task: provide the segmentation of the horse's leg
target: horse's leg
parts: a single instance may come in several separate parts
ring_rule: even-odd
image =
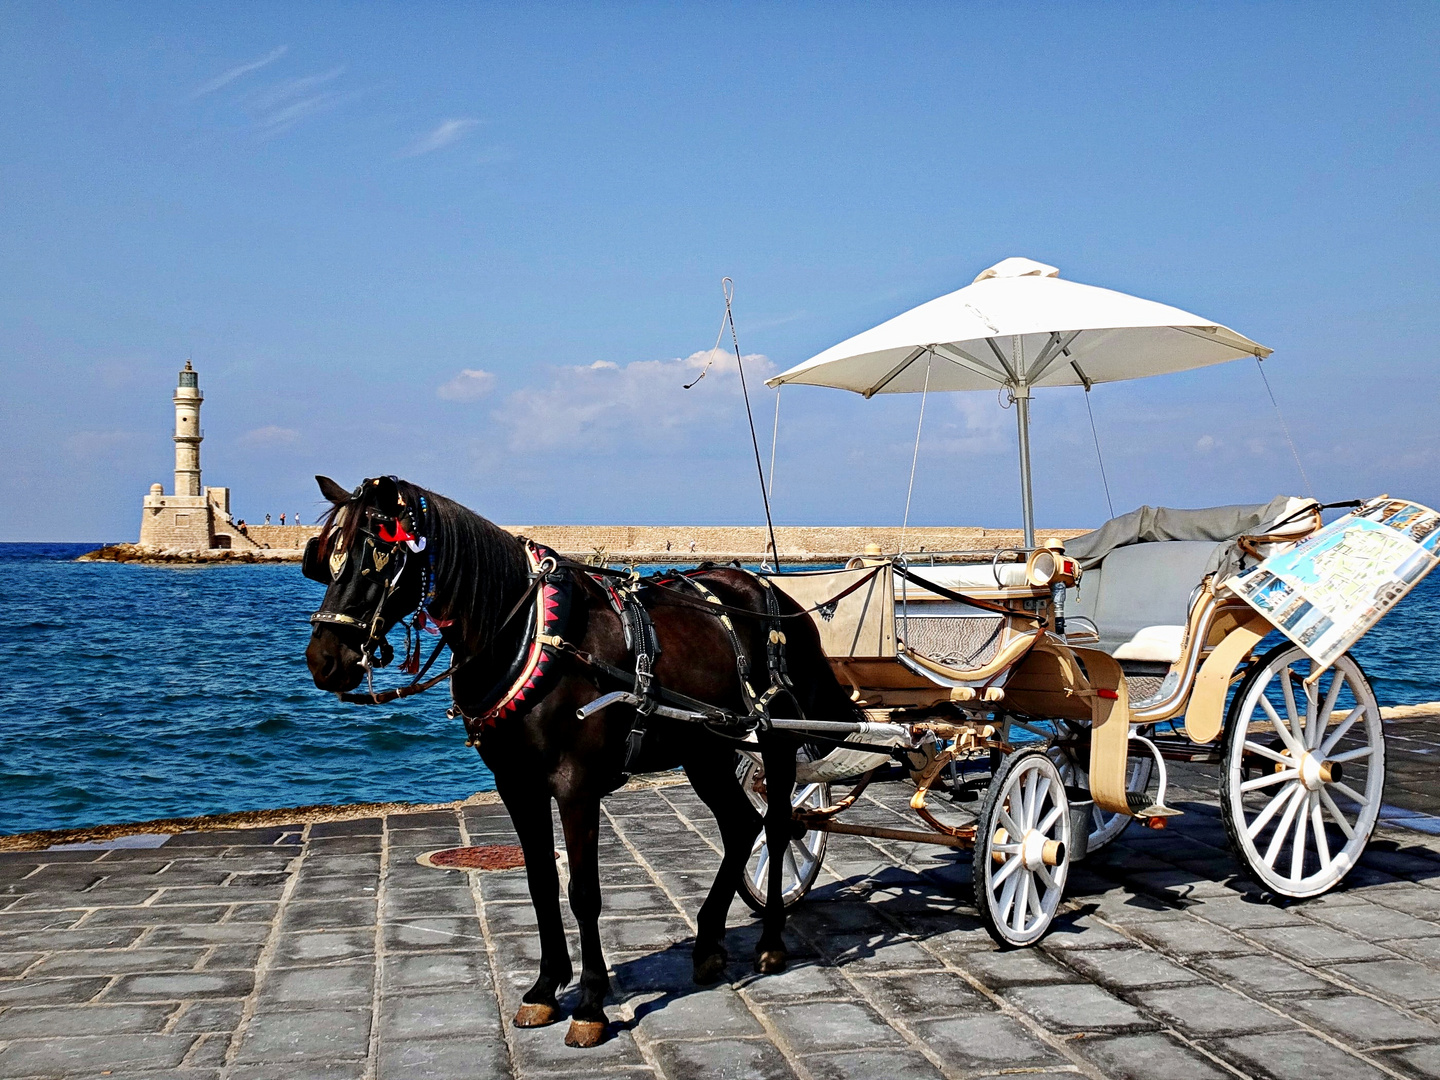
[[[734,755],[707,749],[686,765],[685,769],[693,789],[714,815],[721,831],[724,854],[710,891],[697,916],[697,931],[693,957],[695,983],[703,985],[718,981],[724,974],[729,959],[723,944],[728,912],[761,825],[761,817],[742,790],[736,778]]]
[[[565,835],[570,871],[569,902],[579,927],[581,948],[580,1000],[575,1009],[565,1043],[573,1047],[593,1047],[601,1042],[606,1031],[605,999],[609,990],[608,974],[599,935],[598,924],[602,903],[598,863],[599,797],[578,796],[560,801],[561,820]]]
[[[762,934],[757,945],[755,968],[761,974],[779,973],[787,967],[787,956],[783,936],[786,914],[782,896],[784,862],[791,839],[791,805],[796,773],[795,748],[788,740],[771,738],[761,747],[765,773],[767,809],[764,820],[769,856],[769,876]]]
[[[497,786],[518,834],[524,853],[529,892],[536,915],[541,946],[540,970],[536,983],[524,995],[513,1022],[518,1027],[538,1027],[556,1022],[561,1016],[556,994],[572,979],[572,968],[560,910],[559,881],[554,851],[554,835],[549,802],[543,787],[531,786],[526,782],[502,784],[497,772]]]

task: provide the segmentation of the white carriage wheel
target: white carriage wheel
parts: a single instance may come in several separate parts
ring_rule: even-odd
[[[1091,813],[1086,853],[1093,854],[1119,837],[1135,819],[1130,815],[1109,812],[1094,804]],[[1068,786],[1085,789],[1089,787],[1088,760],[1078,760],[1067,747],[1057,745],[1049,753],[1059,768],[1063,780]],[[1126,791],[1134,793],[1144,793],[1147,789],[1154,769],[1154,760],[1144,746],[1132,747],[1128,760]],[[1141,735],[1149,736],[1153,724],[1138,730]]]
[[[1279,895],[1296,898],[1316,896],[1334,887],[1356,865],[1370,838],[1381,807],[1385,775],[1385,751],[1380,713],[1371,685],[1356,661],[1347,652],[1309,688],[1304,683],[1314,664],[1299,647],[1285,643],[1261,657],[1242,682],[1228,719],[1223,743],[1222,810],[1232,846],[1252,878]]]
[[[1046,933],[1062,898],[1069,867],[1070,819],[1068,803],[1059,769],[1043,749],[1037,747],[1007,756],[993,777],[978,818],[973,863],[973,884],[978,911],[989,933],[1004,946],[1024,946],[1036,942]]]
[[[791,839],[786,848],[782,871],[782,898],[785,906],[790,907],[806,895],[818,877],[824,857],[828,833],[816,830],[807,830],[801,837]],[[765,906],[769,880],[770,856],[763,826],[746,864],[741,883],[741,897],[751,909],[761,914]],[[736,774],[747,796],[763,817],[767,808],[767,797],[763,792],[764,765],[757,757],[742,752]],[[829,785],[825,783],[796,784],[792,799],[792,808],[815,810],[830,804]]]

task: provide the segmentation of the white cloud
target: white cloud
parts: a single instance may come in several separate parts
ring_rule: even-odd
[[[599,452],[608,445],[645,446],[657,452],[667,448],[661,444],[714,435],[719,425],[744,420],[735,354],[719,350],[696,352],[687,357],[620,365],[606,360],[587,365],[553,369],[548,385],[523,389],[509,396],[495,415],[496,421],[510,430],[515,447],[526,445],[542,432],[549,446],[584,444],[587,453]],[[766,356],[754,354],[744,357],[746,375],[757,417],[772,407],[773,395],[762,384],[776,369]],[[695,381],[713,359],[707,375],[698,385]]]
[[[259,449],[280,447],[292,445],[300,441],[301,435],[296,430],[274,425],[269,425],[248,431],[238,439],[241,445]]]
[[[478,121],[472,118],[451,118],[443,121],[435,128],[417,139],[399,156],[406,158],[419,156],[439,150],[458,141],[477,125]]]
[[[1199,438],[1195,444],[1195,448],[1202,453],[1208,453],[1216,447],[1217,441],[1212,435],[1206,434]]]
[[[452,379],[438,387],[436,391],[437,396],[445,400],[465,402],[473,401],[488,394],[494,385],[495,377],[492,373],[478,369],[464,369]]]
[[[203,84],[193,92],[192,98],[198,98],[216,91],[245,75],[265,67],[282,57],[288,50],[288,45],[280,45],[264,56],[252,61],[233,67],[215,78]]]
[[[244,96],[243,105],[255,116],[255,124],[262,138],[267,139],[285,132],[306,118],[331,110],[357,97],[357,93],[340,93],[332,89],[323,89],[344,74],[345,67],[338,66],[327,71],[289,79],[256,90]]]

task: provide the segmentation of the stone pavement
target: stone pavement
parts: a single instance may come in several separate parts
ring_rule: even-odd
[[[490,805],[264,829],[184,833],[151,850],[72,850],[0,854],[0,1077],[326,1078],[480,1077],[741,1078],[957,1077],[1056,1073],[1174,1080],[1238,1075],[1281,1078],[1440,1077],[1440,837],[1385,826],[1343,891],[1299,906],[1273,907],[1236,875],[1206,770],[1188,767],[1176,775],[1185,815],[1159,833],[1134,827],[1110,849],[1074,869],[1066,909],[1041,947],[1002,953],[980,927],[969,898],[968,855],[902,843],[832,836],[824,877],[790,922],[794,965],[786,974],[760,979],[749,972],[756,925],[739,901],[732,910],[730,982],[703,991],[690,983],[692,919],[717,863],[714,824],[686,785],[620,791],[607,800],[602,855],[607,891],[602,933],[613,970],[612,1038],[591,1052],[564,1048],[565,1026],[517,1031],[506,1022],[535,973],[536,945],[523,871],[475,873],[429,869],[414,859],[431,848],[514,840],[502,807]],[[873,786],[855,818],[896,824],[910,789],[896,782]]]

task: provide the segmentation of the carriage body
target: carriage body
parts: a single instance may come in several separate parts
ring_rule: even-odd
[[[1167,760],[1220,764],[1220,796],[1232,845],[1245,869],[1272,893],[1295,897],[1318,895],[1338,883],[1359,858],[1378,816],[1384,777],[1384,750],[1378,705],[1363,672],[1345,650],[1320,662],[1288,639],[1261,653],[1262,642],[1302,606],[1297,599],[1284,611],[1255,600],[1255,567],[1331,534],[1313,500],[1276,500],[1268,523],[1251,533],[1215,539],[1213,512],[1171,512],[1169,539],[1119,536],[1082,570],[1060,545],[1027,551],[916,553],[855,558],[845,569],[786,573],[772,580],[813,615],[829,662],[873,723],[846,744],[799,764],[796,813],[807,833],[797,841],[791,899],[798,899],[815,879],[827,832],[867,832],[842,817],[872,773],[898,755],[915,781],[916,830],[885,830],[892,838],[922,840],[973,850],[977,904],[992,933],[1005,944],[1025,945],[1042,937],[1060,901],[1069,864],[1117,837],[1135,819],[1157,828],[1179,812],[1167,804]],[[1402,583],[1381,589],[1361,633],[1435,565],[1433,535]],[[976,794],[973,820],[940,820],[926,800],[933,790]],[[1435,526],[1434,512],[1382,496],[1348,516],[1379,518],[1388,507],[1415,507]],[[833,802],[827,785],[859,775],[856,791]],[[746,781],[756,791],[752,763]]]

